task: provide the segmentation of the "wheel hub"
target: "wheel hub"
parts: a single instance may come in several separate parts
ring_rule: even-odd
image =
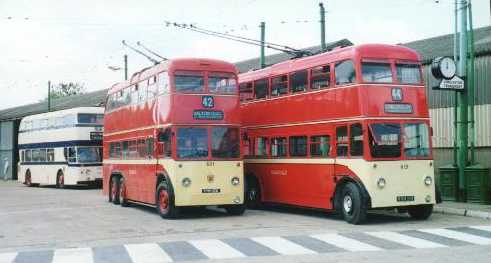
[[[252,188],[254,189],[250,189],[249,191],[249,195],[248,193],[249,200],[254,201],[255,201],[257,197],[257,193],[256,189]]]
[[[159,204],[160,208],[164,213],[168,209],[169,203],[169,197],[167,191],[163,190],[161,190],[161,192],[159,194]]]
[[[351,213],[353,208],[352,205],[353,207],[353,202],[351,196],[347,195],[346,195],[343,200],[343,207],[346,213],[347,212],[349,214]]]

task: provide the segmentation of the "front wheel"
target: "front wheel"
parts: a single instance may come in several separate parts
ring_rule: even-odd
[[[252,179],[247,181],[245,197],[245,202],[247,207],[251,209],[257,209],[260,207],[261,203],[261,193],[259,184],[257,180],[256,179]]]
[[[61,189],[64,188],[64,174],[61,172],[60,171],[57,175],[56,189],[57,188]]]
[[[161,182],[157,188],[156,201],[156,205],[157,211],[160,216],[165,219],[171,219],[179,217],[179,207],[175,207],[175,198],[172,186],[166,182]]]
[[[27,187],[31,187],[33,186],[32,181],[31,174],[30,170],[27,170],[25,175],[25,179],[24,183]]]
[[[414,206],[408,207],[408,213],[413,219],[420,220],[424,220],[428,219],[431,215],[433,210],[433,205],[416,205],[418,206]]]
[[[126,207],[130,205],[129,204],[127,199],[126,190],[126,186],[125,181],[123,177],[121,177],[119,181],[119,194],[120,204],[122,207]]]
[[[355,184],[350,182],[345,185],[342,190],[341,203],[341,208],[344,220],[352,224],[359,224],[363,223],[366,219],[367,213],[367,208],[362,196],[360,189]]]
[[[244,204],[240,204],[242,205],[228,205],[224,207],[228,214],[233,215],[240,215],[244,214],[244,213],[246,209],[246,205]]]

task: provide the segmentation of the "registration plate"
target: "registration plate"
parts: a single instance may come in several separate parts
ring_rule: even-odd
[[[210,188],[206,189],[202,189],[202,193],[220,193],[220,189],[218,188]]]
[[[415,200],[415,197],[413,196],[397,196],[397,202],[410,202]]]

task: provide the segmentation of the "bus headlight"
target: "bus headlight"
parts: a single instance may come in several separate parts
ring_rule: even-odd
[[[424,180],[425,185],[430,186],[432,183],[432,178],[430,176],[426,176]]]
[[[240,179],[237,177],[233,177],[231,180],[231,184],[235,186],[239,185],[240,183]]]
[[[383,178],[379,178],[377,182],[377,186],[381,189],[385,187],[386,185],[386,180]]]
[[[191,184],[191,179],[187,177],[186,177],[182,179],[182,185],[185,187],[189,187]]]

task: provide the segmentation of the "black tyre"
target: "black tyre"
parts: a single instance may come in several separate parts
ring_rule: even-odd
[[[244,214],[244,213],[246,209],[246,205],[244,204],[240,204],[242,205],[228,205],[224,207],[228,214],[233,215],[240,215]]]
[[[247,207],[248,208],[252,209],[256,209],[260,208],[261,204],[261,191],[260,186],[258,182],[254,177],[250,177],[247,181],[245,196],[245,203]]]
[[[175,198],[173,189],[171,184],[164,181],[158,185],[156,195],[156,208],[158,213],[162,218],[167,219],[171,219],[178,218],[179,214],[179,207],[175,207]]]
[[[363,199],[361,192],[358,186],[353,183],[349,182],[343,187],[339,206],[342,212],[343,217],[345,221],[351,224],[361,224],[366,220],[367,212],[366,200]]]
[[[25,179],[24,183],[27,187],[31,187],[33,186],[32,181],[31,173],[30,170],[27,170],[25,175]]]
[[[119,196],[120,204],[122,207],[126,207],[129,206],[129,203],[127,199],[126,190],[126,186],[125,181],[123,177],[122,176],[119,180],[119,188],[118,186],[119,192]]]
[[[408,207],[408,213],[413,219],[420,220],[424,220],[428,219],[431,215],[433,210],[433,205],[418,205],[416,206],[412,206]]]
[[[56,188],[63,189],[65,187],[64,182],[64,176],[63,172],[59,171],[57,175],[56,184]]]
[[[110,183],[109,194],[109,201],[113,203],[114,204],[119,204],[120,202],[120,198],[119,193],[120,195],[119,186],[119,177],[117,176],[113,176],[111,179]]]

